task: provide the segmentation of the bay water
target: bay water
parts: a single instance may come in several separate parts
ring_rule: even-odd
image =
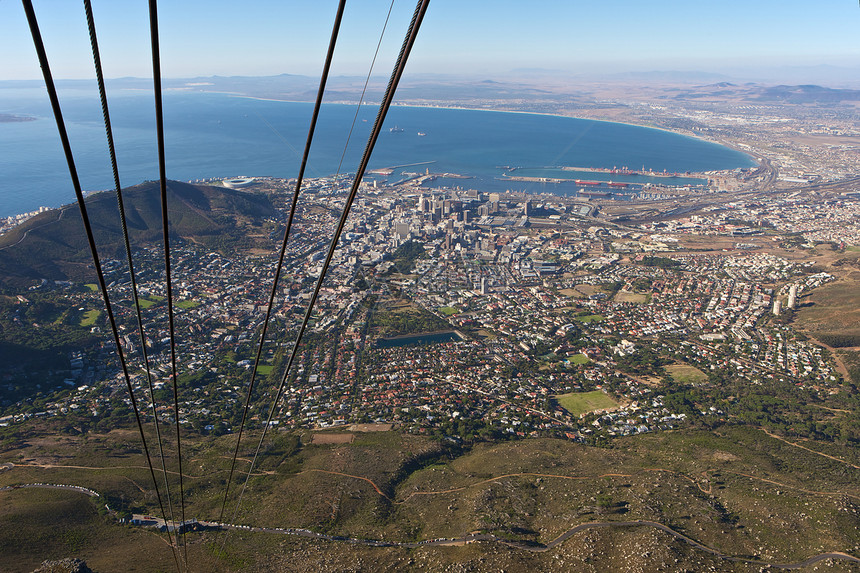
[[[395,106],[390,110],[369,169],[421,163],[407,170],[461,174],[475,179],[443,179],[439,182],[491,191],[514,189],[553,191],[553,185],[501,180],[508,167],[530,168],[520,174],[540,174],[542,168],[560,166],[599,168],[627,167],[680,172],[752,167],[756,162],[744,153],[715,144],[660,130],[615,123],[536,114],[423,107]],[[312,110],[310,103],[261,100],[229,94],[171,91],[164,94],[167,177],[179,180],[249,176],[291,177],[297,175]],[[31,211],[41,206],[56,207],[74,201],[74,193],[47,96],[43,88],[0,88],[0,115],[34,118],[30,121],[0,121],[0,217]],[[158,179],[153,95],[149,91],[124,89],[108,93],[122,186]],[[113,185],[98,93],[87,90],[63,89],[59,95],[83,189],[87,191],[111,189]],[[362,105],[348,147],[346,142],[356,111],[355,105],[328,103],[322,109],[305,177],[327,176],[355,171],[377,111],[376,105]]]

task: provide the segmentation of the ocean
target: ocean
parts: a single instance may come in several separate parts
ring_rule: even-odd
[[[562,166],[645,169],[680,173],[754,166],[753,158],[723,146],[659,130],[622,124],[535,114],[398,106],[391,109],[370,163],[370,169],[420,163],[414,170],[467,175],[475,179],[441,179],[438,183],[477,188],[486,191],[513,189],[567,193],[559,185],[501,180],[508,167],[525,168],[518,174],[556,176],[543,168]],[[164,93],[167,177],[180,180],[245,176],[291,177],[297,175],[313,104],[263,100],[224,94],[178,91]],[[0,217],[74,202],[74,193],[45,90],[34,88],[0,88],[0,114],[34,117],[34,121],[0,122]],[[122,186],[158,179],[153,96],[148,91],[121,90],[108,93]],[[100,105],[96,91],[65,89],[59,94],[83,190],[90,191],[111,189],[113,185]],[[321,112],[306,177],[329,176],[338,171],[356,106],[326,103]],[[376,114],[376,105],[363,105],[339,172],[354,173]]]

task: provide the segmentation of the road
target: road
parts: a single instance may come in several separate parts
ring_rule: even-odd
[[[30,232],[55,223],[60,221],[63,217],[66,211],[72,207],[64,207],[59,209],[59,215],[55,221],[49,221],[42,224],[36,227],[31,228],[25,231],[19,239],[19,240],[14,243],[0,247],[0,250],[4,250],[13,247],[18,244],[25,240]]]
[[[22,484],[10,486],[0,487],[0,491],[8,491],[20,489],[33,488],[57,489],[71,491],[78,493],[82,493],[91,497],[100,497],[100,494],[90,489],[80,486],[61,484],[31,483],[29,484]]]

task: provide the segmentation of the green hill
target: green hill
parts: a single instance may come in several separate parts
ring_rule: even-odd
[[[40,279],[90,281],[94,276],[91,258],[77,204],[73,204],[40,214],[0,238],[0,279],[12,284],[24,285]],[[168,181],[168,213],[172,240],[185,239],[219,250],[229,250],[247,241],[246,227],[259,225],[264,218],[277,216],[268,197],[219,187],[193,185],[175,181]],[[146,182],[123,191],[126,208],[127,224],[132,244],[156,243],[161,241],[162,233],[159,182]],[[101,257],[125,258],[118,207],[114,192],[104,192],[89,197],[86,203]]]

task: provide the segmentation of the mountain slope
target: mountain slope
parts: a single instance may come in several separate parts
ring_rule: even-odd
[[[94,277],[91,258],[77,204],[41,213],[0,238],[0,277],[8,283],[29,284],[40,279],[88,281]],[[264,219],[277,216],[268,197],[220,187],[200,186],[170,180],[168,184],[168,213],[171,237],[175,239],[187,239],[214,249],[230,249],[242,241],[247,226],[259,226]],[[158,182],[146,182],[123,191],[130,239],[133,245],[161,242],[162,234],[160,194]],[[125,258],[118,207],[114,193],[104,192],[87,198],[86,204],[101,257]]]

